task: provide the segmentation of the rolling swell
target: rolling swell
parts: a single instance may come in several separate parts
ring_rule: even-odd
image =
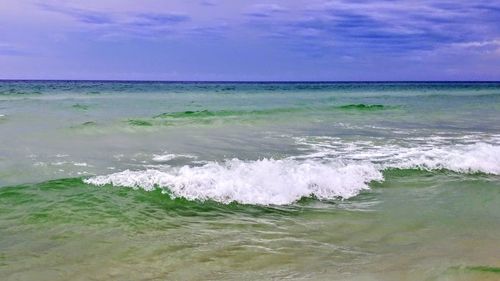
[[[133,126],[137,126],[144,127],[152,126],[154,125],[150,122],[145,120],[135,119],[130,119],[127,121],[129,125]]]
[[[38,183],[0,187],[0,215],[5,219],[11,218],[19,223],[27,224],[66,223],[84,223],[88,225],[99,225],[105,223],[111,223],[121,227],[125,225],[134,228],[146,224],[157,226],[159,221],[165,225],[165,214],[176,216],[188,216],[214,217],[230,215],[236,213],[260,217],[267,214],[294,215],[303,209],[296,206],[268,206],[246,205],[236,203],[224,204],[211,200],[189,200],[185,198],[173,197],[162,189],[158,188],[148,191],[140,189],[117,188],[109,185],[97,188],[93,185],[85,183],[82,178],[65,178]]]
[[[258,110],[214,110],[216,111],[209,110],[189,111],[169,112],[158,114],[152,118],[162,118],[166,119],[169,118],[173,119],[190,118],[203,118],[220,117],[243,116],[261,116],[285,113],[292,113],[314,111],[322,111],[353,110],[372,111],[396,108],[398,106],[387,106],[379,104],[347,104],[349,105],[335,106],[327,106],[305,107],[300,107],[278,108]]]
[[[381,110],[385,109],[394,108],[394,106],[386,106],[379,104],[347,104],[349,105],[335,106],[301,107],[279,108],[260,110],[226,110],[212,111],[208,110],[175,112],[168,113],[164,113],[154,116],[154,118],[184,118],[209,117],[247,115],[268,115],[280,113],[291,113],[304,111],[321,110],[331,111],[340,109],[344,110],[348,109],[353,110]]]
[[[375,104],[371,105],[367,104],[350,104],[346,105],[340,106],[338,108],[345,110],[360,110],[365,111],[378,110],[382,110],[387,108],[386,106],[379,104]]]
[[[240,116],[265,115],[269,115],[281,113],[288,113],[299,112],[305,110],[302,108],[275,108],[277,109],[259,110],[226,110],[212,111],[208,110],[194,111],[187,111],[164,113],[160,114],[153,117],[154,118],[164,118],[162,119],[171,118],[199,118],[222,117]]]

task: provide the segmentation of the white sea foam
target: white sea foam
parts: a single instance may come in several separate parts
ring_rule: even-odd
[[[374,165],[368,163],[352,164],[343,164],[339,162],[322,162],[310,160],[305,161],[264,159],[255,161],[243,161],[234,159],[221,163],[211,162],[205,165],[196,167],[186,166],[163,171],[156,170],[136,171],[126,171],[109,175],[93,177],[85,180],[86,183],[97,185],[113,184],[113,185],[151,190],[157,187],[167,188],[173,196],[186,198],[190,200],[212,200],[224,203],[237,202],[245,204],[275,205],[289,204],[298,200],[303,197],[314,196],[320,199],[347,198],[357,195],[361,190],[368,188],[368,183],[375,180],[379,181],[383,179],[380,171],[376,169]]]
[[[445,169],[461,173],[474,173],[478,172],[496,175],[500,175],[500,145],[496,136],[480,140],[467,136],[456,138],[449,138],[436,136],[431,138],[415,138],[391,142],[363,141],[346,142],[336,138],[321,137],[309,140],[305,138],[298,138],[297,143],[303,146],[304,154],[292,158],[297,159],[341,159],[347,161],[368,161],[378,165],[379,169],[396,168],[406,169],[413,168],[427,170]],[[460,139],[463,143],[452,143]]]
[[[164,154],[160,155],[153,155],[152,161],[153,160],[155,162],[166,162],[171,160],[177,157],[177,155],[173,154]]]
[[[404,150],[394,156],[394,158],[385,165],[386,167],[403,168],[415,168],[427,170],[445,169],[456,172],[463,173],[474,173],[478,172],[496,175],[500,175],[500,146],[484,143],[475,143],[477,144],[443,147],[420,150],[414,148],[410,149]]]
[[[154,154],[152,160],[152,161],[157,162],[167,162],[176,158],[190,158],[195,159],[196,157],[196,156],[184,154],[175,154],[167,153],[165,154]]]
[[[307,138],[298,138],[297,143],[301,146],[302,154],[281,160],[263,159],[255,161],[229,160],[222,162],[207,162],[200,166],[168,167],[138,171],[128,170],[114,174],[94,177],[86,179],[86,183],[97,185],[111,184],[117,186],[140,188],[151,190],[158,187],[165,189],[175,197],[182,197],[192,200],[212,200],[224,203],[237,202],[246,204],[275,205],[290,204],[303,197],[314,196],[320,199],[349,198],[368,188],[369,181],[383,181],[382,171],[389,168],[434,170],[445,169],[460,173],[474,173],[478,172],[496,175],[500,175],[500,144],[497,137],[493,137],[480,140],[468,137],[456,138],[436,137],[387,141],[383,140],[346,141],[338,138],[323,137]]]

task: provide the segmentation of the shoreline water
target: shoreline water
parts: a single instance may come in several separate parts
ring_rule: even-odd
[[[177,280],[218,279],[407,280],[494,280],[498,278],[500,229],[500,83],[201,83],[50,81],[0,81],[0,280],[173,279]]]

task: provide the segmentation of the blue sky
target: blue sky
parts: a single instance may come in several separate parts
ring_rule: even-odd
[[[275,0],[269,1],[231,0],[89,0],[85,1],[39,0],[1,0],[0,5],[0,79],[122,79],[145,80],[473,80],[500,80],[500,1],[471,1],[459,0],[447,1],[424,0],[420,1],[400,1],[394,0],[376,1]]]

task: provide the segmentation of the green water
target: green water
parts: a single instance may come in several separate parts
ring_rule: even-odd
[[[498,278],[498,270],[491,266],[498,262],[500,195],[497,177],[468,176],[415,172],[412,178],[391,171],[384,184],[376,184],[371,191],[347,200],[318,201],[309,199],[285,206],[270,207],[235,204],[226,205],[215,202],[194,202],[183,199],[172,199],[158,191],[150,192],[107,186],[99,188],[85,184],[79,179],[56,180],[38,184],[2,188],[0,192],[1,238],[2,259],[0,267],[3,278],[31,280],[106,279],[133,280],[167,279],[197,280],[208,279],[264,279],[283,278],[325,280],[454,280],[460,276],[478,280]]]
[[[496,83],[319,83],[278,84],[115,82],[4,82],[0,83],[0,280],[419,280],[500,280],[500,85]]]

